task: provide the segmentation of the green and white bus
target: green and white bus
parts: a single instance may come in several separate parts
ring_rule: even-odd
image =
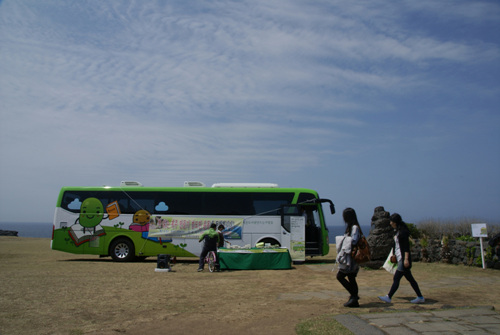
[[[195,257],[200,256],[202,245],[198,240],[201,234],[213,223],[224,225],[223,235],[233,248],[247,248],[262,244],[289,248],[293,261],[302,261],[307,256],[326,255],[329,251],[328,229],[325,222],[322,204],[327,202],[331,215],[336,211],[331,200],[320,198],[315,190],[299,188],[280,188],[275,184],[218,184],[208,187],[199,182],[185,182],[184,187],[143,187],[139,182],[122,182],[120,187],[65,187],[60,190],[54,217],[51,249],[78,254],[89,254],[112,257],[116,261],[130,261],[163,254],[179,257]]]

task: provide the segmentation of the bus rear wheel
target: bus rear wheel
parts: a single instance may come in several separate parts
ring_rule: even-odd
[[[118,238],[111,243],[110,248],[110,255],[114,261],[121,262],[126,262],[131,261],[135,259],[135,250],[134,245],[129,239],[123,238]]]

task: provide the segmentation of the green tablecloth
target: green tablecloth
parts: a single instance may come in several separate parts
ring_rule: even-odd
[[[219,261],[221,269],[255,270],[274,269],[291,269],[291,258],[287,248],[266,249],[259,248],[245,249],[231,249],[221,248],[218,253]]]

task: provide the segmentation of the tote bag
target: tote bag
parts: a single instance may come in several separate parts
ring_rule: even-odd
[[[395,263],[391,262],[391,257],[393,254],[393,249],[391,249],[391,251],[388,256],[383,266],[384,269],[390,273],[393,274],[396,272],[398,266],[397,262]]]

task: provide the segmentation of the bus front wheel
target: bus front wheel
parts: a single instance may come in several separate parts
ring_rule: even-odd
[[[122,238],[114,240],[110,246],[110,255],[114,261],[120,262],[124,262],[131,261],[135,258],[135,253],[134,244],[128,239]]]

